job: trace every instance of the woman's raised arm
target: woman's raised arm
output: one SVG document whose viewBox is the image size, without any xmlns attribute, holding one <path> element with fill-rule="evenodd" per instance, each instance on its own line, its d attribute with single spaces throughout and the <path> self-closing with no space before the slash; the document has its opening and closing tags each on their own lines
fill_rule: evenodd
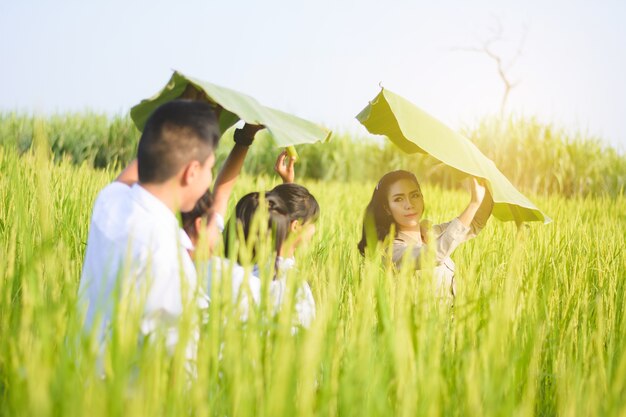
<svg viewBox="0 0 626 417">
<path fill-rule="evenodd" d="M 470 180 L 470 191 L 471 197 L 470 202 L 463 212 L 457 217 L 463 225 L 467 227 L 470 227 L 484 199 L 487 192 L 486 186 L 478 182 L 476 178 L 472 177 Z"/>
</svg>

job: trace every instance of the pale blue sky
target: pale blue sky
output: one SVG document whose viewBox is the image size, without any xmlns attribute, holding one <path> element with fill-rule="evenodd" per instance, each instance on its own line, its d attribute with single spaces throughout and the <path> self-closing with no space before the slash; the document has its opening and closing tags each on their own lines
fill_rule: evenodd
<svg viewBox="0 0 626 417">
<path fill-rule="evenodd" d="M 4 83 L 0 97 L 0 110 L 47 112 L 88 109 L 125 114 L 133 104 L 159 90 L 168 80 L 173 69 L 251 94 L 262 102 L 330 126 L 363 133 L 354 117 L 377 93 L 379 82 L 452 126 L 471 125 L 482 115 L 498 112 L 502 89 L 494 64 L 484 55 L 452 50 L 456 47 L 479 46 L 497 19 L 501 22 L 506 40 L 497 46 L 505 58 L 514 54 L 525 25 L 528 30 L 523 52 L 510 74 L 522 83 L 510 94 L 510 109 L 519 114 L 532 115 L 572 130 L 582 129 L 626 150 L 626 23 L 626 1 L 438 1 L 317 1 L 313 2 L 279 1 L 176 1 L 3 1 L 0 5 L 0 76 Z"/>
</svg>

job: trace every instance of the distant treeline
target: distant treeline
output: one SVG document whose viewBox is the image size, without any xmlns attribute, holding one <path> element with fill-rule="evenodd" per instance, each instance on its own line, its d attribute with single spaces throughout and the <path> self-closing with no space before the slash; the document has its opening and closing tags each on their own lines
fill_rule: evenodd
<svg viewBox="0 0 626 417">
<path fill-rule="evenodd" d="M 475 143 L 520 190 L 537 194 L 557 193 L 568 196 L 604 195 L 613 196 L 624 193 L 626 186 L 626 157 L 596 138 L 577 132 L 571 132 L 536 120 L 511 117 L 503 121 L 493 118 L 486 118 L 476 126 L 466 128 L 462 133 Z M 31 148 L 36 131 L 48 142 L 55 159 L 68 159 L 77 164 L 85 163 L 96 168 L 118 168 L 129 162 L 134 156 L 140 134 L 128 117 L 87 113 L 54 115 L 42 118 L 12 113 L 0 113 L 0 145 L 17 147 L 22 153 Z M 420 154 L 405 155 L 387 140 L 374 140 L 370 137 L 336 133 L 328 144 L 297 146 L 300 159 L 297 168 L 297 176 L 321 180 L 354 181 L 376 181 L 385 172 L 396 169 L 407 169 L 415 172 L 420 180 L 447 186 L 458 186 L 459 173 L 441 165 L 431 158 Z M 271 171 L 279 150 L 272 143 L 259 141 L 252 146 L 245 168 L 248 173 L 255 174 Z M 218 150 L 218 160 L 224 159 L 233 143 L 227 138 L 222 141 Z"/>
</svg>

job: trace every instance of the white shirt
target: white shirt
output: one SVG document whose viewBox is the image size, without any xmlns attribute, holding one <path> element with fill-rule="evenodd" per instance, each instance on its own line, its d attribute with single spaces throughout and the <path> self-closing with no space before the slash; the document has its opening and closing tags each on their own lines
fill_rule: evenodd
<svg viewBox="0 0 626 417">
<path fill-rule="evenodd" d="M 183 299 L 197 302 L 199 307 L 208 308 L 208 298 L 204 294 L 197 295 L 197 278 L 193 262 L 188 253 L 193 247 L 189 237 L 179 226 L 177 218 L 171 210 L 156 197 L 137 184 L 130 187 L 116 181 L 103 189 L 97 197 L 93 212 L 79 290 L 79 303 L 86 309 L 85 330 L 92 331 L 95 324 L 100 323 L 97 332 L 101 343 L 106 341 L 115 303 L 122 295 L 113 293 L 118 284 L 134 303 L 145 299 L 140 326 L 141 334 L 146 335 L 158 329 L 165 331 L 168 350 L 172 352 L 178 340 L 177 324 L 183 309 Z"/>
<path fill-rule="evenodd" d="M 296 291 L 295 298 L 295 323 L 304 327 L 310 327 L 315 317 L 316 308 L 310 285 L 303 279 Z M 287 278 L 291 271 L 296 272 L 296 262 L 294 257 L 285 258 L 279 256 L 277 259 L 277 267 L 278 269 L 277 278 L 270 283 L 270 291 L 275 301 L 275 311 L 277 313 L 285 299 L 285 295 L 287 287 Z M 260 270 L 258 264 L 254 266 L 253 272 L 256 276 L 260 276 Z"/>
<path fill-rule="evenodd" d="M 230 279 L 229 285 L 232 291 L 231 296 L 233 301 L 238 300 L 239 313 L 242 320 L 247 320 L 251 303 L 260 304 L 262 291 L 259 266 L 255 265 L 251 272 L 240 265 L 227 260 L 215 257 L 206 265 L 206 269 L 200 273 L 207 278 L 207 286 L 209 294 L 217 285 L 217 280 L 226 278 Z M 277 278 L 269 282 L 269 293 L 274 312 L 277 313 L 286 300 L 287 286 L 287 272 L 296 266 L 294 258 L 286 258 L 278 257 L 278 264 L 279 273 Z M 306 327 L 310 326 L 315 316 L 315 304 L 309 284 L 304 281 L 297 290 L 295 304 L 295 318 L 296 324 Z"/>
</svg>

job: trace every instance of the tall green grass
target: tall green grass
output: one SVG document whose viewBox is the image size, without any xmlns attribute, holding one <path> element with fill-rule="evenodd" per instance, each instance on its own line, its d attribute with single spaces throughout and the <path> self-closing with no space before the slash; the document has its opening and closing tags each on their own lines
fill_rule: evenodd
<svg viewBox="0 0 626 417">
<path fill-rule="evenodd" d="M 510 117 L 504 121 L 487 117 L 476 125 L 465 128 L 463 133 L 469 138 L 489 157 L 493 159 L 506 176 L 523 191 L 543 195 L 559 194 L 566 196 L 607 195 L 612 196 L 623 195 L 626 185 L 626 155 L 604 144 L 600 139 L 578 132 L 573 132 L 532 119 Z M 448 188 L 456 185 L 455 174 L 432 159 L 419 155 L 404 155 L 391 142 L 341 132 L 334 135 L 331 142 L 322 146 L 304 145 L 296 147 L 302 158 L 298 168 L 298 177 L 307 179 L 362 182 L 375 181 L 388 171 L 403 168 L 413 170 L 420 179 Z M 90 113 L 56 115 L 46 118 L 45 133 L 55 160 L 66 160 L 99 168 L 124 166 L 135 156 L 139 134 L 129 118 L 120 116 L 111 117 Z M 22 152 L 30 149 L 33 139 L 33 128 L 37 119 L 28 115 L 13 113 L 0 113 L 0 144 L 13 147 Z M 246 163 L 246 171 L 253 175 L 263 174 L 273 163 L 279 151 L 270 143 L 260 141 L 252 147 Z M 225 139 L 218 149 L 218 161 L 224 161 L 233 142 Z"/>
<path fill-rule="evenodd" d="M 624 415 L 626 411 L 626 327 L 625 290 L 626 201 L 622 195 L 592 197 L 531 196 L 555 221 L 548 225 L 532 224 L 518 231 L 513 225 L 491 220 L 479 237 L 459 248 L 453 256 L 457 264 L 458 294 L 453 307 L 432 295 L 428 273 L 417 276 L 406 270 L 394 276 L 379 258 L 362 260 L 356 249 L 362 213 L 375 182 L 302 181 L 318 199 L 322 210 L 314 241 L 298 255 L 299 277 L 310 282 L 317 304 L 317 317 L 311 329 L 292 335 L 289 308 L 272 319 L 261 307 L 244 327 L 236 319 L 227 298 L 215 293 L 207 323 L 202 324 L 196 375 L 188 378 L 180 352 L 170 357 L 158 342 L 137 346 L 132 310 L 122 310 L 107 355 L 107 377 L 96 375 L 94 344 L 80 336 L 80 319 L 76 313 L 76 296 L 92 205 L 98 191 L 114 177 L 114 169 L 95 170 L 85 164 L 77 166 L 62 158 L 58 163 L 44 145 L 19 155 L 13 147 L 0 148 L 0 415 L 74 416 L 167 415 L 227 416 L 330 415 L 354 416 L 421 415 Z M 448 220 L 460 212 L 469 198 L 464 192 L 446 190 L 425 181 L 426 216 L 436 222 Z M 234 199 L 251 190 L 270 188 L 277 180 L 273 176 L 244 176 L 236 187 Z"/>
<path fill-rule="evenodd" d="M 466 128 L 464 133 L 487 155 L 491 157 L 499 168 L 517 185 L 530 192 L 546 195 L 559 194 L 568 196 L 609 195 L 623 194 L 626 189 L 626 155 L 606 145 L 600 138 L 588 135 L 579 131 L 571 131 L 549 124 L 541 123 L 533 118 L 527 119 L 510 117 L 504 121 L 488 118 L 481 120 L 477 126 Z"/>
</svg>

